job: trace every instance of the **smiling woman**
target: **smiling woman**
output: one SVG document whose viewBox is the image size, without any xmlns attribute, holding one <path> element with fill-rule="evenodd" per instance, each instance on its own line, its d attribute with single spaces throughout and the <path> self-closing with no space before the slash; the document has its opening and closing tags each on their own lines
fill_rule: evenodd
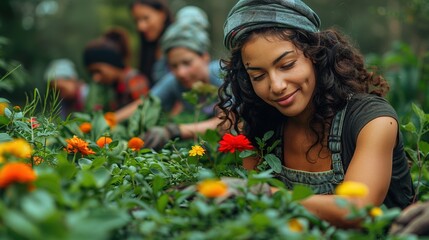
<svg viewBox="0 0 429 240">
<path fill-rule="evenodd" d="M 167 73 L 167 67 L 161 51 L 160 40 L 168 26 L 172 23 L 173 19 L 168 4 L 166 0 L 134 0 L 131 5 L 130 10 L 137 29 L 140 35 L 140 63 L 139 70 L 148 77 L 151 86 L 153 85 Z"/>
<path fill-rule="evenodd" d="M 286 188 L 292 189 L 297 185 L 306 185 L 317 194 L 301 202 L 307 209 L 321 218 L 341 227 L 357 226 L 358 222 L 346 220 L 348 211 L 336 205 L 334 188 L 344 181 L 351 181 L 368 187 L 368 194 L 360 198 L 348 198 L 349 203 L 357 207 L 384 204 L 388 207 L 406 207 L 412 202 L 413 189 L 398 123 L 396 112 L 382 96 L 388 91 L 388 85 L 384 79 L 365 69 L 362 55 L 350 44 L 345 36 L 334 30 L 319 31 L 320 21 L 318 16 L 311 8 L 301 1 L 275 0 L 240 0 L 231 10 L 224 26 L 224 44 L 231 52 L 231 58 L 224 61 L 225 78 L 219 92 L 220 102 L 218 106 L 223 112 L 223 123 L 248 137 L 254 146 L 258 146 L 257 138 L 261 139 L 267 131 L 274 131 L 274 136 L 271 143 L 280 142 L 273 150 L 275 155 L 281 160 L 282 170 L 275 176 L 283 182 Z M 249 169 L 256 168 L 261 159 L 253 157 L 245 160 L 244 166 Z"/>
</svg>

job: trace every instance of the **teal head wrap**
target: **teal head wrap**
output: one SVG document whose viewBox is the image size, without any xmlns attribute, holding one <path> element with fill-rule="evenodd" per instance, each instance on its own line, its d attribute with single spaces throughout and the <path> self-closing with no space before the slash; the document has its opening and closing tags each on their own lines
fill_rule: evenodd
<svg viewBox="0 0 429 240">
<path fill-rule="evenodd" d="M 300 0 L 240 0 L 231 10 L 224 25 L 224 44 L 229 51 L 236 45 L 236 41 L 244 34 L 260 28 L 269 27 L 282 27 L 294 29 L 299 29 L 311 32 L 315 32 L 319 31 L 320 24 L 320 20 L 317 14 L 308 6 Z"/>
<path fill-rule="evenodd" d="M 183 8 L 177 12 L 176 17 L 176 22 L 170 25 L 164 34 L 161 40 L 161 47 L 164 53 L 166 53 L 171 49 L 177 47 L 184 47 L 196 52 L 201 53 L 207 52 L 210 45 L 210 40 L 207 31 L 209 24 L 207 16 L 205 12 L 201 9 L 197 7 L 193 6 L 189 6 Z"/>
</svg>

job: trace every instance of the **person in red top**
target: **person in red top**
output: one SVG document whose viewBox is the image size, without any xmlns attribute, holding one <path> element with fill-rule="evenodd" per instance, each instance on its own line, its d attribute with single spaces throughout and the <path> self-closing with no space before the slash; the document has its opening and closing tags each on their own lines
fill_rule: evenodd
<svg viewBox="0 0 429 240">
<path fill-rule="evenodd" d="M 91 41 L 85 46 L 83 57 L 83 61 L 86 68 L 90 74 L 93 81 L 100 84 L 111 86 L 114 91 L 114 98 L 109 101 L 106 111 L 117 111 L 143 96 L 149 92 L 149 82 L 146 76 L 138 72 L 138 70 L 132 68 L 129 63 L 130 55 L 128 36 L 127 32 L 120 28 L 113 28 L 104 33 L 102 37 Z"/>
</svg>

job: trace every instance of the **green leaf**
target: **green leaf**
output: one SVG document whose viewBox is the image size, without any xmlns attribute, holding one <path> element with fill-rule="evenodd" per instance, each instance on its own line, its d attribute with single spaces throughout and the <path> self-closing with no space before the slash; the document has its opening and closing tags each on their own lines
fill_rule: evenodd
<svg viewBox="0 0 429 240">
<path fill-rule="evenodd" d="M 111 173 L 106 168 L 102 167 L 101 167 L 97 169 L 93 172 L 93 174 L 94 178 L 96 186 L 96 187 L 100 188 L 104 186 L 110 179 L 111 177 Z"/>
<path fill-rule="evenodd" d="M 256 152 L 252 150 L 245 150 L 241 152 L 240 151 L 239 157 L 242 158 L 246 158 L 252 156 L 256 154 Z"/>
<path fill-rule="evenodd" d="M 418 143 L 420 151 L 423 152 L 424 155 L 427 155 L 429 152 L 429 145 L 428 143 L 424 141 L 421 141 Z"/>
<path fill-rule="evenodd" d="M 106 157 L 96 157 L 92 162 L 92 169 L 96 169 L 102 166 L 106 161 Z"/>
<path fill-rule="evenodd" d="M 269 131 L 265 133 L 263 137 L 262 141 L 266 142 L 268 140 L 274 135 L 274 131 Z"/>
<path fill-rule="evenodd" d="M 96 112 L 92 121 L 92 128 L 91 133 L 92 139 L 97 139 L 102 136 L 105 135 L 105 130 L 106 132 L 109 128 L 102 112 Z"/>
<path fill-rule="evenodd" d="M 302 185 L 295 185 L 292 192 L 292 199 L 293 201 L 297 201 L 302 200 L 312 195 L 313 195 L 313 191 L 309 187 Z"/>
<path fill-rule="evenodd" d="M 27 238 L 28 239 L 42 239 L 41 233 L 37 226 L 33 223 L 25 216 L 21 213 L 17 211 L 13 210 L 7 210 L 2 217 L 5 225 L 10 229 L 21 236 L 23 236 Z"/>
<path fill-rule="evenodd" d="M 264 156 L 265 161 L 267 161 L 268 165 L 275 171 L 273 172 L 280 173 L 282 169 L 282 165 L 280 159 L 276 156 L 273 154 L 268 154 Z"/>
<path fill-rule="evenodd" d="M 80 158 L 78 161 L 78 163 L 82 170 L 87 170 L 91 168 L 92 164 L 92 160 L 85 158 Z"/>
<path fill-rule="evenodd" d="M 156 202 L 157 210 L 160 212 L 164 212 L 165 209 L 167 205 L 169 200 L 169 196 L 166 194 L 164 194 L 162 195 L 158 198 Z"/>
<path fill-rule="evenodd" d="M 416 129 L 415 125 L 411 122 L 409 122 L 405 125 L 402 125 L 402 129 L 406 130 L 407 131 L 412 133 L 416 133 Z"/>
<path fill-rule="evenodd" d="M 47 192 L 38 190 L 33 192 L 22 200 L 22 207 L 24 212 L 33 219 L 34 219 L 39 222 L 44 220 L 51 216 L 55 211 L 55 208 L 54 201 L 50 195 Z"/>
<path fill-rule="evenodd" d="M 412 108 L 414 113 L 416 113 L 421 123 L 424 122 L 425 118 L 425 114 L 423 110 L 416 105 L 417 104 L 412 103 Z"/>
<path fill-rule="evenodd" d="M 154 194 L 157 194 L 160 190 L 161 192 L 162 188 L 166 185 L 166 180 L 160 176 L 159 175 L 155 175 L 153 181 L 153 188 L 152 186 Z"/>
<path fill-rule="evenodd" d="M 6 133 L 0 133 L 0 142 L 6 142 L 14 140 L 11 138 L 13 137 L 11 137 Z"/>
</svg>

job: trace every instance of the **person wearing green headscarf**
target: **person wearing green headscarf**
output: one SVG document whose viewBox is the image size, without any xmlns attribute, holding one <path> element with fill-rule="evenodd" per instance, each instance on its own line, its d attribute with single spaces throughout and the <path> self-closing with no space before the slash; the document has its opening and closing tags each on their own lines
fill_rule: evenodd
<svg viewBox="0 0 429 240">
<path fill-rule="evenodd" d="M 213 89 L 214 95 L 216 94 L 218 88 L 222 83 L 220 64 L 219 60 L 211 60 L 209 52 L 210 40 L 207 31 L 209 25 L 206 13 L 198 7 L 192 6 L 188 6 L 181 9 L 176 15 L 176 22 L 171 25 L 164 34 L 161 40 L 161 47 L 166 58 L 171 73 L 166 76 L 162 79 L 151 89 L 150 94 L 160 99 L 163 111 L 168 112 L 174 116 L 183 111 L 191 112 L 200 111 L 209 119 L 201 122 L 185 124 L 168 124 L 164 127 L 155 127 L 146 132 L 143 137 L 146 147 L 150 148 L 159 149 L 165 145 L 169 140 L 178 137 L 185 139 L 194 137 L 199 133 L 203 133 L 208 129 L 215 129 L 220 120 L 215 116 L 214 106 L 217 99 L 209 100 L 201 110 L 197 110 L 194 103 L 190 103 L 184 98 L 183 94 L 193 89 L 200 88 Z"/>
<path fill-rule="evenodd" d="M 350 211 L 337 205 L 336 200 L 339 196 L 349 193 L 344 199 L 355 207 L 381 206 L 404 208 L 411 204 L 414 192 L 396 112 L 383 97 L 388 91 L 388 84 L 382 77 L 371 72 L 365 68 L 363 56 L 348 40 L 344 35 L 334 29 L 320 30 L 321 22 L 317 14 L 304 2 L 297 0 L 241 0 L 230 10 L 224 25 L 224 45 L 230 52 L 230 58 L 223 61 L 224 82 L 219 91 L 220 100 L 218 107 L 223 113 L 223 123 L 230 123 L 231 129 L 248 137 L 255 146 L 259 146 L 257 139 L 263 139 L 265 133 L 272 131 L 275 135 L 267 141 L 268 146 L 276 144 L 272 152 L 279 160 L 279 167 L 273 164 L 276 178 L 282 181 L 286 189 L 293 189 L 297 184 L 311 188 L 315 194 L 300 203 L 319 218 L 341 227 L 358 227 L 361 222 L 345 219 Z M 256 156 L 244 159 L 243 166 L 247 169 L 257 169 L 264 159 Z M 353 194 L 354 189 L 340 190 L 347 186 L 358 186 L 358 193 Z"/>
</svg>

